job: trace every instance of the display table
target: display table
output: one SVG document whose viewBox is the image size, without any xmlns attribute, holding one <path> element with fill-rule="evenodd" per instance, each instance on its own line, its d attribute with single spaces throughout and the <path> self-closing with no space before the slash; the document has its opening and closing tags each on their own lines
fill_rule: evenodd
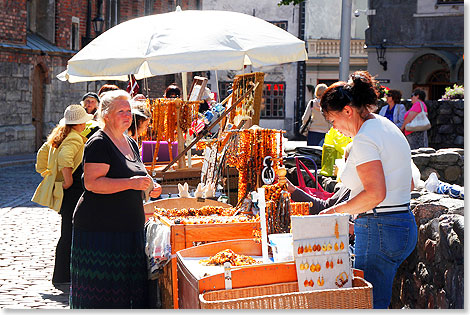
<svg viewBox="0 0 470 315">
<path fill-rule="evenodd" d="M 164 224 L 170 227 L 170 234 L 171 250 L 172 256 L 179 251 L 193 246 L 197 243 L 206 242 L 215 242 L 225 240 L 242 239 L 248 239 L 253 237 L 253 231 L 255 228 L 259 229 L 259 222 L 249 222 L 214 224 L 193 224 L 189 225 L 179 224 L 175 224 L 170 220 L 164 217 L 158 219 Z M 173 258 L 163 269 L 159 284 L 162 289 L 162 304 L 164 308 L 178 308 L 178 293 L 177 270 L 176 258 Z M 155 207 L 170 209 L 175 208 L 199 208 L 206 205 L 227 207 L 231 207 L 231 205 L 208 199 L 203 200 L 195 198 L 173 198 L 169 199 L 163 199 L 148 203 L 143 206 L 147 217 L 153 214 Z"/>
<path fill-rule="evenodd" d="M 199 260 L 214 255 L 219 252 L 226 249 L 231 249 L 236 253 L 250 256 L 258 260 L 262 258 L 261 245 L 250 239 L 237 239 L 206 244 L 181 250 L 177 254 L 179 305 L 180 308 L 190 308 L 188 309 L 200 308 L 199 295 L 208 291 L 225 289 L 225 281 L 223 267 L 219 266 L 206 266 L 198 265 Z M 236 267 L 231 268 L 232 282 L 232 288 L 241 288 L 250 286 L 265 285 L 296 281 L 297 279 L 295 265 L 293 262 L 275 263 Z"/>
</svg>

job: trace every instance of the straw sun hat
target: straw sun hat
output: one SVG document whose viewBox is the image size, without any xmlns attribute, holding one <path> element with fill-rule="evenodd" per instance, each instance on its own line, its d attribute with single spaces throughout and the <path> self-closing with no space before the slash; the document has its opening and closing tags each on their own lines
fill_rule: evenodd
<svg viewBox="0 0 470 315">
<path fill-rule="evenodd" d="M 65 117 L 60 120 L 59 124 L 64 125 L 73 125 L 85 123 L 92 119 L 93 115 L 92 114 L 88 114 L 84 108 L 82 106 L 73 104 L 67 107 L 64 112 L 64 116 Z"/>
</svg>

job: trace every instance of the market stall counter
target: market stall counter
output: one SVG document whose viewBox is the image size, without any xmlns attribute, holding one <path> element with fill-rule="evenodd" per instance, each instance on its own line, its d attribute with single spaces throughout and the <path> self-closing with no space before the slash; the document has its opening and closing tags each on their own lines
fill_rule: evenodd
<svg viewBox="0 0 470 315">
<path fill-rule="evenodd" d="M 190 219 L 178 219 L 163 215 L 161 211 L 165 211 L 164 208 L 170 211 L 184 211 L 191 208 L 195 209 L 199 209 L 205 206 L 220 207 L 230 210 L 231 205 L 209 199 L 193 198 L 179 198 L 163 199 L 148 203 L 143 207 L 147 216 L 154 216 L 163 224 L 170 228 L 171 255 L 175 255 L 179 251 L 193 246 L 209 242 L 238 239 L 248 239 L 253 237 L 253 231 L 259 228 L 259 221 L 251 220 L 244 222 L 236 222 L 245 216 L 196 216 L 198 221 L 185 221 Z M 179 292 L 178 294 L 177 269 L 176 258 L 172 258 L 170 262 L 164 266 L 161 276 L 159 278 L 159 285 L 162 289 L 162 308 L 179 308 L 178 301 Z M 222 223 L 216 219 L 224 220 L 228 223 Z M 155 209 L 161 209 L 160 212 Z"/>
<path fill-rule="evenodd" d="M 372 308 L 372 285 L 362 278 L 364 274 L 359 270 L 353 270 L 354 275 L 352 288 L 335 289 L 299 292 L 296 269 L 294 261 L 277 263 L 262 263 L 261 245 L 251 239 L 216 242 L 182 250 L 177 253 L 179 301 L 180 308 L 227 309 L 304 309 L 327 308 L 331 309 Z M 223 266 L 204 265 L 208 258 L 228 249 L 240 255 L 247 255 L 258 262 L 250 265 L 231 267 L 229 274 Z"/>
</svg>

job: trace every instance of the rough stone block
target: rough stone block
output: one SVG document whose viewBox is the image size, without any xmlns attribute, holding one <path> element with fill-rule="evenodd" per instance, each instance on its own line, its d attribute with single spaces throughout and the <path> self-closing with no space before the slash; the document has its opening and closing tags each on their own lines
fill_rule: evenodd
<svg viewBox="0 0 470 315">
<path fill-rule="evenodd" d="M 412 155 L 421 154 L 419 153 L 431 154 L 436 152 L 437 151 L 433 148 L 432 148 L 428 147 L 430 148 L 421 148 L 410 151 L 412 152 Z"/>
<path fill-rule="evenodd" d="M 437 293 L 436 298 L 436 307 L 439 309 L 448 309 L 449 307 L 446 296 L 446 292 L 442 289 Z"/>
<path fill-rule="evenodd" d="M 460 110 L 464 110 L 464 101 L 460 100 L 458 101 L 454 101 L 453 106 L 456 109 Z"/>
<path fill-rule="evenodd" d="M 11 90 L 9 90 L 6 95 L 6 101 L 20 101 L 21 99 L 21 92 L 13 89 Z"/>
<path fill-rule="evenodd" d="M 455 132 L 454 130 L 454 126 L 452 125 L 442 125 L 438 127 L 438 133 L 445 134 L 451 134 Z M 449 121 L 448 119 L 447 124 Z"/>
<path fill-rule="evenodd" d="M 449 115 L 439 115 L 436 120 L 436 124 L 440 125 L 444 125 L 449 123 L 449 122 L 453 120 L 451 119 L 455 116 Z M 450 112 L 449 114 L 451 114 Z"/>
<path fill-rule="evenodd" d="M 445 180 L 446 182 L 451 183 L 457 181 L 461 174 L 461 167 L 457 166 L 450 166 L 446 168 L 444 172 Z"/>
<path fill-rule="evenodd" d="M 412 158 L 413 162 L 418 166 L 426 166 L 428 163 L 430 159 L 430 155 L 426 154 L 415 154 L 417 155 L 413 155 Z"/>
<path fill-rule="evenodd" d="M 452 108 L 448 106 L 441 106 L 439 109 L 439 114 L 442 115 L 448 115 L 452 114 Z"/>
<path fill-rule="evenodd" d="M 29 82 L 27 78 L 23 78 L 25 79 L 21 79 L 17 80 L 17 89 L 23 91 L 28 91 L 30 88 Z"/>
<path fill-rule="evenodd" d="M 435 256 L 436 246 L 437 242 L 430 239 L 427 239 L 425 243 L 425 253 L 426 259 L 428 262 L 432 262 L 433 261 Z"/>
<path fill-rule="evenodd" d="M 455 116 L 452 117 L 452 122 L 454 125 L 458 125 L 463 124 L 463 119 L 460 117 L 455 115 Z"/>
<path fill-rule="evenodd" d="M 456 163 L 459 159 L 460 158 L 460 154 L 450 151 L 440 151 L 430 156 L 430 163 L 439 163 L 452 164 Z"/>
<path fill-rule="evenodd" d="M 464 117 L 464 110 L 454 109 L 454 113 L 459 116 L 462 117 Z"/>
<path fill-rule="evenodd" d="M 425 181 L 426 180 L 427 180 L 430 174 L 434 172 L 437 174 L 438 178 L 440 178 L 440 176 L 437 170 L 431 167 L 426 167 L 424 170 L 420 170 L 421 174 L 421 179 Z"/>
</svg>

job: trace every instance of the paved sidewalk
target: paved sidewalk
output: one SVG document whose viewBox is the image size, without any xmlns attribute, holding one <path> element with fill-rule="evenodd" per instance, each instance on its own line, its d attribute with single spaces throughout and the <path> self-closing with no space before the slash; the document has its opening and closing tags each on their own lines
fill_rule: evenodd
<svg viewBox="0 0 470 315">
<path fill-rule="evenodd" d="M 2 188 L 0 192 L 0 220 L 1 224 L 0 235 L 1 242 L 0 247 L 0 308 L 7 309 L 61 309 L 68 308 L 68 287 L 62 288 L 56 288 L 52 285 L 51 281 L 54 264 L 55 249 L 60 233 L 60 216 L 55 211 L 36 205 L 29 200 L 41 180 L 41 176 L 34 171 L 34 162 L 26 163 L 22 162 L 0 167 L 0 184 Z"/>
</svg>

